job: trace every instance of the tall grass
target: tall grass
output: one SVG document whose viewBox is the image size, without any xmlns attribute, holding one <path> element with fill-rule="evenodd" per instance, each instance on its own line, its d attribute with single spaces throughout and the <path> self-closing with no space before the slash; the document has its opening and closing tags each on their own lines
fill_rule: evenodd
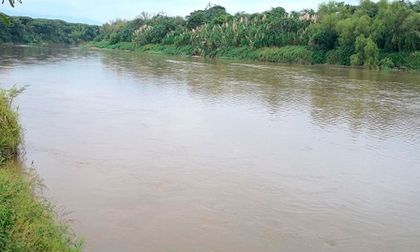
<svg viewBox="0 0 420 252">
<path fill-rule="evenodd" d="M 17 111 L 11 108 L 13 100 L 24 89 L 18 89 L 14 88 L 9 90 L 0 90 L 0 165 L 7 160 L 17 156 L 18 152 L 18 147 L 21 141 L 21 129 L 20 125 L 18 121 Z"/>
<path fill-rule="evenodd" d="M 284 46 L 286 47 L 274 48 L 263 48 L 258 50 L 257 54 L 259 60 L 273 62 L 293 63 L 302 64 L 311 64 L 312 60 L 312 51 L 303 46 Z"/>
<path fill-rule="evenodd" d="M 18 161 L 18 150 L 22 139 L 21 134 L 21 127 L 18 120 L 17 110 L 12 108 L 13 99 L 24 89 L 18 89 L 14 88 L 9 90 L 0 90 L 0 203 L 0 252 L 73 252 L 81 250 L 81 241 L 75 240 L 67 225 L 58 221 L 58 219 L 51 204 L 37 195 L 36 192 L 40 187 L 38 180 L 33 175 L 29 175 Z"/>
<path fill-rule="evenodd" d="M 72 252 L 81 251 L 81 242 L 75 241 L 67 225 L 58 222 L 52 206 L 46 201 L 41 199 L 34 194 L 34 190 L 38 188 L 37 179 L 25 173 L 21 169 L 19 163 L 15 162 L 7 162 L 0 170 L 0 251 L 5 252 Z"/>
</svg>

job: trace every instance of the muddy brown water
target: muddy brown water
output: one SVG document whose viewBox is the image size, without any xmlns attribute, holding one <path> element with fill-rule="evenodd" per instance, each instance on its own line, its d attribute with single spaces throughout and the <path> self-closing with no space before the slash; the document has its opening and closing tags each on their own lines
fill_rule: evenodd
<svg viewBox="0 0 420 252">
<path fill-rule="evenodd" d="M 2 87 L 28 85 L 27 90 L 17 100 L 25 133 L 26 162 L 32 162 L 48 189 L 45 193 L 71 221 L 75 233 L 85 238 L 85 251 L 207 251 L 420 251 L 420 73 L 394 73 L 328 66 L 297 66 L 230 61 L 197 59 L 135 54 L 121 51 L 90 51 L 73 48 L 0 47 L 0 82 Z"/>
</svg>

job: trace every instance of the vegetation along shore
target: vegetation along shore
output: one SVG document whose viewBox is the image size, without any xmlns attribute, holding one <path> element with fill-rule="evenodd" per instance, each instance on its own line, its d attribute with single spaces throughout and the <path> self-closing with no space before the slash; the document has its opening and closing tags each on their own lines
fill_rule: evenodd
<svg viewBox="0 0 420 252">
<path fill-rule="evenodd" d="M 299 12 L 287 12 L 281 6 L 262 13 L 243 13 L 229 14 L 223 6 L 211 5 L 202 10 L 196 10 L 185 17 L 170 17 L 163 13 L 155 15 L 144 13 L 132 21 L 118 20 L 99 26 L 79 24 L 69 24 L 62 21 L 13 17 L 8 26 L 3 24 L 0 30 L 0 43 L 57 43 L 74 44 L 88 42 L 94 47 L 120 49 L 146 52 L 211 57 L 220 57 L 275 62 L 307 64 L 329 64 L 363 66 L 369 68 L 398 69 L 420 69 L 420 2 L 400 1 L 389 2 L 385 0 L 378 1 L 362 0 L 359 5 L 352 5 L 341 2 L 330 2 L 319 5 L 318 10 L 306 9 Z"/>
<path fill-rule="evenodd" d="M 14 89 L 7 90 L 0 90 L 0 251 L 5 252 L 34 251 L 34 252 L 57 251 L 80 251 L 82 242 L 75 239 L 68 226 L 60 221 L 56 214 L 52 205 L 42 198 L 39 192 L 41 187 L 38 179 L 26 169 L 24 169 L 19 156 L 19 149 L 22 139 L 22 130 L 18 118 L 17 110 L 12 107 L 13 98 L 22 90 Z"/>
<path fill-rule="evenodd" d="M 209 6 L 205 9 L 195 11 L 185 18 L 179 17 L 169 17 L 163 14 L 152 16 L 145 14 L 132 21 L 119 20 L 103 25 L 93 45 L 102 48 L 114 48 L 143 51 L 159 52 L 182 55 L 194 55 L 210 57 L 223 57 L 263 61 L 308 64 L 328 64 L 349 65 L 388 69 L 395 68 L 420 69 L 420 1 L 414 3 L 405 1 L 391 2 L 383 0 L 376 3 L 368 0 L 362 0 L 358 6 L 343 3 L 331 2 L 320 5 L 317 11 L 306 9 L 299 12 L 286 12 L 281 6 L 262 13 L 249 14 L 245 13 L 230 14 L 221 6 Z"/>
</svg>

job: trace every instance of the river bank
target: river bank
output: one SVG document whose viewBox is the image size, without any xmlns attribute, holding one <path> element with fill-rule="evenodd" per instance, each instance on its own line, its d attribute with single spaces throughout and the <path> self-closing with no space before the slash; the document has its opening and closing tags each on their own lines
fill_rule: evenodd
<svg viewBox="0 0 420 252">
<path fill-rule="evenodd" d="M 41 196 L 41 190 L 42 186 L 38 177 L 33 173 L 26 169 L 20 160 L 19 149 L 22 139 L 22 130 L 18 118 L 17 110 L 12 107 L 13 98 L 22 91 L 17 89 L 3 90 L 0 89 L 0 251 L 6 252 L 23 251 L 64 251 L 75 252 L 81 250 L 81 242 L 75 239 L 68 225 L 60 221 L 51 204 Z"/>
<path fill-rule="evenodd" d="M 191 46 L 181 46 L 157 44 L 151 44 L 139 46 L 131 42 L 119 42 L 113 44 L 107 41 L 101 41 L 97 42 L 89 42 L 83 46 L 87 47 L 105 49 L 115 49 L 149 53 L 156 54 L 160 54 L 184 56 L 199 56 L 215 58 L 231 59 L 264 62 L 311 65 L 320 65 L 324 64 L 342 66 L 339 62 L 339 56 L 334 54 L 334 52 L 314 51 L 304 46 L 265 47 L 267 48 L 252 49 L 247 47 L 233 48 L 222 48 L 203 54 L 197 54 L 196 49 Z M 381 64 L 374 68 L 384 70 L 420 71 L 420 51 L 408 53 L 407 52 L 395 53 L 380 53 L 380 60 Z M 392 64 L 387 64 L 387 59 L 391 59 Z"/>
</svg>

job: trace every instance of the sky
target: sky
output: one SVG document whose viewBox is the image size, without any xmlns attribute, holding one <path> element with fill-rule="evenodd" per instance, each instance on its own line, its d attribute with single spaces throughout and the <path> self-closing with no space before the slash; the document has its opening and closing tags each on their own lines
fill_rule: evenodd
<svg viewBox="0 0 420 252">
<path fill-rule="evenodd" d="M 311 8 L 316 9 L 321 2 L 325 2 L 325 0 L 210 0 L 135 0 L 23 0 L 23 5 L 17 4 L 15 8 L 11 8 L 6 4 L 0 6 L 0 11 L 10 15 L 30 16 L 36 18 L 51 18 L 60 19 L 71 22 L 78 22 L 94 24 L 101 24 L 118 18 L 125 19 L 132 19 L 139 15 L 142 11 L 154 14 L 163 12 L 170 16 L 186 16 L 191 12 L 198 9 L 204 9 L 210 1 L 213 4 L 218 4 L 225 7 L 229 13 L 233 14 L 237 12 L 244 11 L 249 13 L 260 12 L 276 7 L 280 6 L 284 8 L 288 11 L 295 10 L 300 10 L 304 8 Z M 347 2 L 355 2 L 353 0 Z"/>
</svg>

